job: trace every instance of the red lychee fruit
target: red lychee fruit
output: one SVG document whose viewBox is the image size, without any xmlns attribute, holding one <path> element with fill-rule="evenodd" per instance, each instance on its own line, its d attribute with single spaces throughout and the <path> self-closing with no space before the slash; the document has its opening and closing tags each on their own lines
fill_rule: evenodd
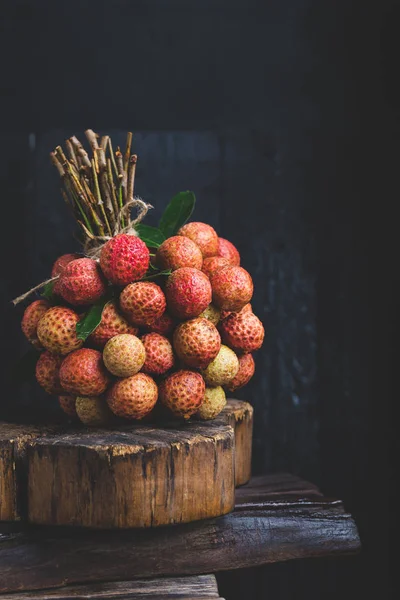
<svg viewBox="0 0 400 600">
<path fill-rule="evenodd" d="M 213 303 L 221 309 L 233 311 L 240 311 L 251 300 L 253 293 L 253 284 L 251 276 L 246 270 L 241 267 L 235 266 L 228 266 L 218 270 L 212 275 L 211 280 Z"/>
<path fill-rule="evenodd" d="M 40 320 L 50 307 L 49 302 L 44 299 L 33 301 L 25 310 L 21 323 L 22 331 L 31 344 L 38 349 L 43 348 L 37 336 L 37 328 Z"/>
<path fill-rule="evenodd" d="M 175 320 L 167 313 L 169 312 L 164 312 L 161 316 L 153 321 L 150 326 L 146 326 L 146 330 L 150 330 L 152 332 L 158 333 L 164 336 L 166 336 L 172 332 L 176 324 Z"/>
<path fill-rule="evenodd" d="M 173 315 L 181 319 L 189 319 L 198 316 L 211 303 L 212 291 L 211 285 L 207 276 L 201 271 L 194 268 L 185 267 L 176 270 L 168 277 L 165 290 L 168 308 Z"/>
<path fill-rule="evenodd" d="M 149 333 L 142 336 L 141 340 L 145 348 L 146 358 L 145 362 L 142 368 L 143 372 L 153 375 L 160 375 L 165 373 L 173 367 L 175 361 L 172 346 L 169 340 L 165 337 L 157 333 Z"/>
<path fill-rule="evenodd" d="M 80 348 L 83 344 L 83 340 L 77 338 L 76 325 L 79 321 L 79 317 L 77 313 L 71 309 L 66 307 L 57 306 L 48 309 L 38 323 L 37 331 L 37 335 L 40 342 L 45 348 L 51 352 L 64 355 Z"/>
<path fill-rule="evenodd" d="M 79 258 L 68 263 L 58 281 L 58 287 L 59 293 L 65 301 L 75 306 L 84 306 L 92 304 L 99 300 L 107 292 L 107 285 L 100 268 L 97 262 L 89 258 Z"/>
<path fill-rule="evenodd" d="M 173 347 L 179 359 L 187 366 L 197 368 L 205 368 L 217 355 L 221 346 L 221 338 L 217 329 L 213 323 L 207 319 L 203 318 L 197 318 L 181 323 L 175 330 L 173 336 Z"/>
<path fill-rule="evenodd" d="M 254 374 L 255 370 L 255 363 L 252 355 L 248 353 L 249 354 L 244 354 L 238 357 L 239 359 L 239 369 L 235 377 L 229 382 L 225 386 L 228 391 L 233 392 L 242 387 L 246 385 L 250 380 Z"/>
<path fill-rule="evenodd" d="M 149 266 L 150 256 L 149 251 L 145 243 L 140 239 L 134 235 L 120 234 L 111 239 L 103 246 L 100 256 L 100 266 L 106 278 L 115 285 L 123 286 L 141 279 L 146 272 Z"/>
<path fill-rule="evenodd" d="M 60 408 L 62 409 L 65 414 L 72 418 L 76 418 L 77 417 L 76 406 L 76 398 L 73 396 L 60 395 L 58 399 L 59 401 Z"/>
<path fill-rule="evenodd" d="M 64 254 L 57 259 L 53 265 L 51 273 L 51 278 L 55 277 L 59 274 L 61 276 L 66 266 L 72 261 L 80 258 L 79 254 Z M 59 279 L 54 282 L 53 291 L 55 294 L 60 295 L 59 283 Z"/>
<path fill-rule="evenodd" d="M 174 415 L 188 419 L 192 415 L 197 412 L 204 399 L 205 389 L 205 382 L 199 373 L 188 370 L 180 370 L 173 373 L 163 380 L 159 387 L 160 400 Z"/>
<path fill-rule="evenodd" d="M 202 268 L 203 260 L 202 252 L 197 244 L 192 241 L 189 237 L 179 236 L 172 236 L 162 243 L 157 252 L 156 257 L 156 264 L 162 269 L 168 269 L 175 270 L 184 267 L 192 267 L 200 270 Z"/>
<path fill-rule="evenodd" d="M 104 307 L 100 323 L 89 337 L 88 340 L 98 348 L 104 348 L 104 347 L 108 340 L 117 335 L 128 333 L 133 335 L 137 335 L 139 329 L 129 324 L 127 320 L 118 311 L 116 301 L 111 301 Z"/>
<path fill-rule="evenodd" d="M 210 225 L 200 222 L 190 222 L 179 229 L 178 234 L 179 235 L 187 237 L 199 246 L 204 259 L 205 258 L 217 255 L 218 249 L 218 236 L 215 230 Z"/>
<path fill-rule="evenodd" d="M 252 309 L 252 305 L 249 303 L 248 303 L 239 311 L 238 312 L 240 313 L 253 312 Z M 226 310 L 221 310 L 221 314 L 220 319 L 221 321 L 227 317 L 228 315 L 232 313 L 232 311 Z"/>
<path fill-rule="evenodd" d="M 217 255 L 224 258 L 228 260 L 230 265 L 235 266 L 240 266 L 240 255 L 236 247 L 229 241 L 223 238 L 219 237 L 218 240 L 218 250 Z"/>
<path fill-rule="evenodd" d="M 106 367 L 112 374 L 118 377 L 129 377 L 134 375 L 140 371 L 145 361 L 146 355 L 144 346 L 141 340 L 135 336 L 130 334 L 120 334 L 110 339 L 105 346 L 103 353 L 103 360 Z"/>
<path fill-rule="evenodd" d="M 101 352 L 86 347 L 71 353 L 63 360 L 60 370 L 60 379 L 63 389 L 71 394 L 78 396 L 98 396 L 104 393 L 110 381 L 110 377 L 104 365 Z"/>
<path fill-rule="evenodd" d="M 247 353 L 258 350 L 262 345 L 265 333 L 264 328 L 260 320 L 252 313 L 248 312 L 246 313 L 232 313 L 220 323 L 220 329 L 224 342 L 232 349 Z"/>
<path fill-rule="evenodd" d="M 151 412 L 157 401 L 158 397 L 158 388 L 155 382 L 149 375 L 143 373 L 139 373 L 133 376 L 119 380 L 112 386 L 107 395 L 107 403 L 111 410 L 115 415 L 129 419 L 142 419 Z"/>
<path fill-rule="evenodd" d="M 59 374 L 61 364 L 63 359 L 61 356 L 55 355 L 48 351 L 44 351 L 40 356 L 36 364 L 36 378 L 40 386 L 49 394 L 59 394 L 63 392 L 63 389 L 61 385 Z"/>
<path fill-rule="evenodd" d="M 120 296 L 120 306 L 121 310 L 131 324 L 138 326 L 147 326 L 151 325 L 153 321 L 161 317 L 166 308 L 166 299 L 161 287 L 152 282 L 144 282 L 143 281 L 130 284 L 124 288 Z"/>
<path fill-rule="evenodd" d="M 203 272 L 210 278 L 215 272 L 223 267 L 230 266 L 229 261 L 225 258 L 217 256 L 215 256 L 204 259 L 202 269 Z"/>
</svg>

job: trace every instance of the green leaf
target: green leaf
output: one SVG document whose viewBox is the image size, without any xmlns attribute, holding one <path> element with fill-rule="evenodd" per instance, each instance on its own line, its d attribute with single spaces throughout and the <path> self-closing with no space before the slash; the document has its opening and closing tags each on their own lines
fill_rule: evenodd
<svg viewBox="0 0 400 600">
<path fill-rule="evenodd" d="M 33 348 L 28 351 L 15 363 L 11 369 L 10 376 L 12 383 L 17 384 L 23 383 L 35 379 L 35 370 L 37 361 L 40 355 L 39 351 Z"/>
<path fill-rule="evenodd" d="M 80 320 L 76 325 L 77 338 L 85 341 L 88 337 L 96 328 L 100 323 L 102 316 L 103 311 L 105 307 L 110 301 L 110 297 L 111 296 L 107 295 L 92 306 L 89 310 Z"/>
<path fill-rule="evenodd" d="M 146 243 L 149 248 L 158 248 L 166 239 L 163 233 L 160 229 L 147 225 L 143 224 L 139 224 L 134 227 L 138 233 L 139 238 Z"/>
<path fill-rule="evenodd" d="M 45 285 L 41 294 L 41 297 L 45 298 L 50 302 L 54 300 L 54 285 L 57 281 L 51 281 Z"/>
<path fill-rule="evenodd" d="M 156 273 L 144 276 L 141 281 L 146 281 L 157 278 L 157 277 L 162 276 L 169 276 L 172 272 L 172 270 L 167 270 L 159 271 Z"/>
<path fill-rule="evenodd" d="M 165 236 L 167 238 L 176 234 L 178 231 L 186 222 L 190 217 L 194 209 L 195 203 L 195 196 L 193 192 L 189 191 L 181 192 L 174 196 L 166 208 L 159 222 L 159 227 Z"/>
</svg>

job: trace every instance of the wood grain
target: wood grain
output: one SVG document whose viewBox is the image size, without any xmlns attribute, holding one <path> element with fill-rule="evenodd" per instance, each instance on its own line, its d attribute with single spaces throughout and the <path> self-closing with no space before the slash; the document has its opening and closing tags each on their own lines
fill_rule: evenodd
<svg viewBox="0 0 400 600">
<path fill-rule="evenodd" d="M 248 402 L 232 399 L 228 399 L 226 407 L 221 413 L 220 418 L 233 427 L 235 434 L 235 485 L 240 486 L 245 484 L 250 480 L 251 476 L 252 445 L 253 427 L 253 407 Z"/>
<path fill-rule="evenodd" d="M 32 441 L 28 449 L 28 518 L 31 523 L 51 525 L 70 525 L 97 528 L 117 528 L 148 527 L 187 522 L 226 514 L 234 508 L 234 434 L 231 426 L 212 422 L 195 422 L 184 424 L 167 424 L 161 428 L 139 425 L 123 425 L 117 430 L 77 430 Z"/>
<path fill-rule="evenodd" d="M 92 531 L 70 528 L 32 528 L 16 533 L 3 534 L 0 538 L 0 592 L 57 587 L 66 584 L 119 580 L 135 578 L 201 574 L 241 568 L 295 559 L 341 555 L 357 552 L 361 546 L 356 526 L 351 516 L 345 512 L 341 501 L 324 498 L 313 485 L 290 476 L 279 474 L 252 479 L 249 485 L 238 489 L 235 511 L 225 516 L 192 523 L 146 530 L 104 531 Z"/>
</svg>

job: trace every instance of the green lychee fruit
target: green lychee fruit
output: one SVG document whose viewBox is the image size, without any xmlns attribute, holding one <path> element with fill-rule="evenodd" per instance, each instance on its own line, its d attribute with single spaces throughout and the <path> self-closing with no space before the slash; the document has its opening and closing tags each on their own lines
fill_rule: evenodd
<svg viewBox="0 0 400 600">
<path fill-rule="evenodd" d="M 161 317 L 166 308 L 166 299 L 161 287 L 152 282 L 146 282 L 141 281 L 131 284 L 125 287 L 120 296 L 120 307 L 122 312 L 126 317 L 129 322 L 136 326 L 150 326 L 152 322 Z"/>
<path fill-rule="evenodd" d="M 100 323 L 89 337 L 89 341 L 98 348 L 104 348 L 104 347 L 108 340 L 120 334 L 128 333 L 133 335 L 137 335 L 138 331 L 137 327 L 130 325 L 118 310 L 116 301 L 111 301 L 104 307 Z"/>
<path fill-rule="evenodd" d="M 72 395 L 89 397 L 94 396 L 98 396 L 104 393 L 110 382 L 110 377 L 104 365 L 101 352 L 91 349 L 83 348 L 73 352 L 66 357 L 63 361 L 60 368 L 60 378 L 61 384 L 64 390 Z"/>
<path fill-rule="evenodd" d="M 175 330 L 173 336 L 173 346 L 176 353 L 180 360 L 187 366 L 197 368 L 205 368 L 217 355 L 221 346 L 221 338 L 219 333 L 215 326 L 208 319 L 202 318 L 197 318 L 181 323 Z"/>
<path fill-rule="evenodd" d="M 255 371 L 255 361 L 250 353 L 239 356 L 239 369 L 235 377 L 229 382 L 225 386 L 228 391 L 233 392 L 241 388 L 247 384 L 253 376 Z"/>
<path fill-rule="evenodd" d="M 211 302 L 212 291 L 210 282 L 207 276 L 201 271 L 194 268 L 185 267 L 176 270 L 169 276 L 166 285 L 165 292 L 167 300 L 168 310 L 175 316 L 181 319 L 189 319 L 198 316 Z"/>
<path fill-rule="evenodd" d="M 113 417 L 113 416 L 104 398 L 100 397 L 78 397 L 76 399 L 76 413 L 80 421 L 84 424 L 90 427 L 99 427 L 104 426 L 110 423 Z"/>
<path fill-rule="evenodd" d="M 222 344 L 221 347 L 217 355 L 201 373 L 207 386 L 215 387 L 218 386 L 223 386 L 229 383 L 236 375 L 239 369 L 239 361 L 237 356 L 234 351 Z"/>
<path fill-rule="evenodd" d="M 172 236 L 162 243 L 158 249 L 156 255 L 156 264 L 162 269 L 169 270 L 167 269 L 175 270 L 184 267 L 202 268 L 203 260 L 202 252 L 197 244 L 187 237 L 181 236 Z"/>
<path fill-rule="evenodd" d="M 216 255 L 218 251 L 218 236 L 215 230 L 208 224 L 200 222 L 190 222 L 181 227 L 178 232 L 178 235 L 184 236 L 190 239 L 200 247 L 204 259 L 205 258 Z"/>
<path fill-rule="evenodd" d="M 211 277 L 212 295 L 213 303 L 221 309 L 233 311 L 240 311 L 251 300 L 253 293 L 253 283 L 250 275 L 244 268 L 237 266 L 228 266 L 217 270 Z"/>
<path fill-rule="evenodd" d="M 155 332 L 146 334 L 141 338 L 145 351 L 146 359 L 142 368 L 143 372 L 153 375 L 162 375 L 171 369 L 174 365 L 175 361 L 172 346 L 169 340 L 165 337 Z"/>
<path fill-rule="evenodd" d="M 161 383 L 159 387 L 161 402 L 176 416 L 188 419 L 195 413 L 196 413 L 204 400 L 205 386 L 204 380 L 200 374 L 196 372 L 188 370 L 179 370 L 165 378 Z"/>
<path fill-rule="evenodd" d="M 78 349 L 83 345 L 83 340 L 77 338 L 76 325 L 79 320 L 78 314 L 70 308 L 60 306 L 56 306 L 47 310 L 43 316 L 39 321 L 37 328 L 37 335 L 42 346 L 51 352 L 64 355 Z"/>
<path fill-rule="evenodd" d="M 100 268 L 97 262 L 89 258 L 79 258 L 68 263 L 65 267 L 57 283 L 58 292 L 65 301 L 75 306 L 86 306 L 96 302 L 107 292 L 107 285 Z"/>
<path fill-rule="evenodd" d="M 62 395 L 58 397 L 60 407 L 66 415 L 67 415 L 71 418 L 76 418 L 77 416 L 76 408 L 75 403 L 76 405 L 76 400 L 75 396 L 72 396 Z"/>
<path fill-rule="evenodd" d="M 37 328 L 40 320 L 51 306 L 48 301 L 44 299 L 40 299 L 33 302 L 25 309 L 21 324 L 22 331 L 31 344 L 39 350 L 43 347 L 37 336 Z"/>
<path fill-rule="evenodd" d="M 123 286 L 141 279 L 145 274 L 149 266 L 150 258 L 149 250 L 144 242 L 134 235 L 120 234 L 110 240 L 103 246 L 100 256 L 100 266 L 106 278 L 115 285 Z"/>
<path fill-rule="evenodd" d="M 222 321 L 219 326 L 224 342 L 230 347 L 235 350 L 246 353 L 252 352 L 258 350 L 262 345 L 265 333 L 264 328 L 260 320 L 252 313 L 248 312 L 246 313 L 232 313 Z"/>
<path fill-rule="evenodd" d="M 227 259 L 232 266 L 240 266 L 240 255 L 236 247 L 229 241 L 223 238 L 219 237 L 218 240 L 218 250 L 217 255 L 226 259 Z"/>
<path fill-rule="evenodd" d="M 36 364 L 35 374 L 36 372 L 36 378 L 40 386 L 49 394 L 59 394 L 63 392 L 63 389 L 61 385 L 59 373 L 61 364 L 63 359 L 62 356 L 55 355 L 48 351 L 44 351 L 40 356 Z"/>
<path fill-rule="evenodd" d="M 205 391 L 204 400 L 202 404 L 196 414 L 196 418 L 197 417 L 202 420 L 208 420 L 215 419 L 219 415 L 226 405 L 226 396 L 224 390 L 220 385 L 216 387 L 206 387 Z"/>
<path fill-rule="evenodd" d="M 146 356 L 145 348 L 141 340 L 136 336 L 129 334 L 120 334 L 110 339 L 106 344 L 103 351 L 103 360 L 106 367 L 112 374 L 118 377 L 129 377 L 139 372 L 145 362 Z"/>
<path fill-rule="evenodd" d="M 134 419 L 138 420 L 142 419 L 152 411 L 158 399 L 158 388 L 155 382 L 149 375 L 143 373 L 139 373 L 135 375 L 124 379 L 118 380 L 110 389 L 107 395 L 107 403 L 111 410 L 115 415 L 129 419 Z"/>
<path fill-rule="evenodd" d="M 200 317 L 205 318 L 209 320 L 215 325 L 219 322 L 221 314 L 221 311 L 211 303 L 199 316 Z"/>
</svg>

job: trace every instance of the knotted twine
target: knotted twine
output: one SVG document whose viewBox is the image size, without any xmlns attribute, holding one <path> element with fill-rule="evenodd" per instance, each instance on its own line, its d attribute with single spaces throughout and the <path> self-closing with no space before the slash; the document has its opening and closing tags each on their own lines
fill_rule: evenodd
<svg viewBox="0 0 400 600">
<path fill-rule="evenodd" d="M 98 261 L 103 247 L 107 242 L 117 235 L 122 234 L 133 235 L 137 236 L 138 234 L 135 228 L 145 217 L 149 209 L 153 208 L 153 206 L 145 202 L 139 197 L 134 197 L 132 200 L 128 201 L 118 214 L 112 236 L 98 236 L 92 235 L 86 239 L 83 245 L 83 252 L 84 256 L 92 259 Z M 59 279 L 60 275 L 57 275 L 38 284 L 23 294 L 12 300 L 14 306 L 20 303 L 36 291 Z M 132 220 L 124 227 L 120 226 L 124 218 L 129 216 L 130 212 L 135 207 L 138 212 L 136 218 Z"/>
</svg>

